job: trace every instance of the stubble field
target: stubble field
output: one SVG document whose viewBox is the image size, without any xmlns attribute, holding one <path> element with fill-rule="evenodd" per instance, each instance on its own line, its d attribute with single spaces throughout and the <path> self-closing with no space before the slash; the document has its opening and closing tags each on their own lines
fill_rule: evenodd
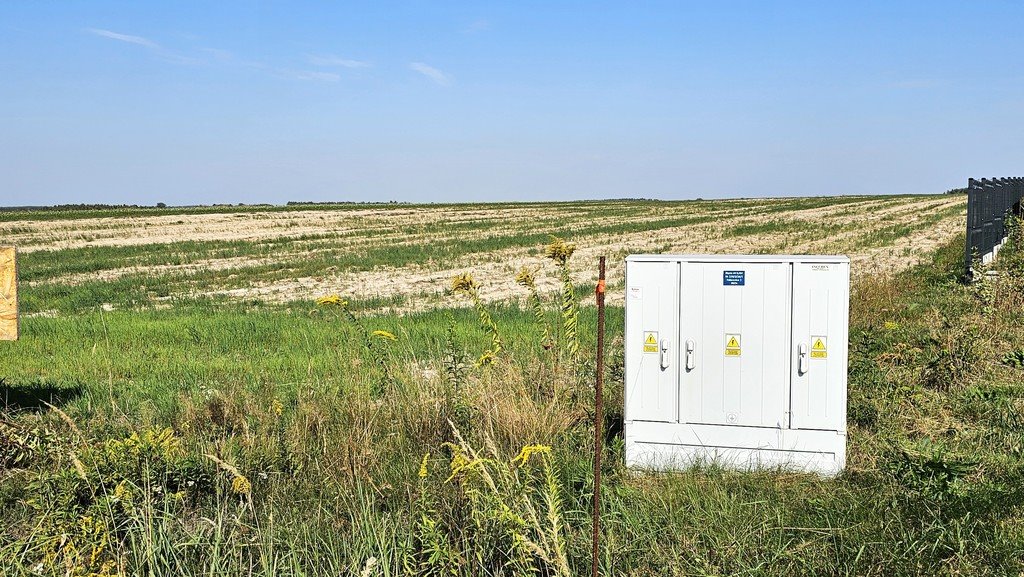
<svg viewBox="0 0 1024 577">
<path fill-rule="evenodd" d="M 544 261 L 540 250 L 552 234 L 578 243 L 577 261 L 591 265 L 577 268 L 574 279 L 592 283 L 598 254 L 609 256 L 614 289 L 621 288 L 622 258 L 629 253 L 842 253 L 851 255 L 855 273 L 901 270 L 914 264 L 964 228 L 964 198 L 952 196 L 908 196 L 666 202 L 623 201 L 497 205 L 403 206 L 306 206 L 292 210 L 248 208 L 199 211 L 129 211 L 115 215 L 79 213 L 70 218 L 47 214 L 45 220 L 18 219 L 17 213 L 0 216 L 0 239 L 18 246 L 23 258 L 23 278 L 31 288 L 24 304 L 30 314 L 95 306 L 156 305 L 180 298 L 253 299 L 272 303 L 305 300 L 332 293 L 346 294 L 375 308 L 404 312 L 446 306 L 443 288 L 454 274 L 470 269 L 488 281 L 480 289 L 485 301 L 506 300 L 521 295 L 512 278 L 521 267 L 537 267 Z M 613 290 L 612 300 L 621 301 L 621 290 Z"/>
</svg>

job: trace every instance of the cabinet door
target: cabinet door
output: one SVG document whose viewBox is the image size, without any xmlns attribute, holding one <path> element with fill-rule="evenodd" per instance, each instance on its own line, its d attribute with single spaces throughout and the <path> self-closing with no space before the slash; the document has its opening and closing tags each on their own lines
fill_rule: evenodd
<svg viewBox="0 0 1024 577">
<path fill-rule="evenodd" d="M 685 422 L 694 423 L 777 427 L 788 427 L 786 415 L 789 400 L 788 355 L 790 332 L 789 314 L 791 269 L 789 263 L 683 263 L 681 271 L 681 323 L 680 336 L 681 393 L 680 412 Z"/>
<path fill-rule="evenodd" d="M 791 426 L 795 429 L 845 430 L 849 267 L 847 263 L 798 263 L 794 265 L 793 288 L 793 302 Z"/>
<path fill-rule="evenodd" d="M 667 262 L 629 261 L 627 266 L 625 346 L 626 350 L 626 420 L 645 421 L 678 422 L 678 312 L 679 262 Z"/>
</svg>

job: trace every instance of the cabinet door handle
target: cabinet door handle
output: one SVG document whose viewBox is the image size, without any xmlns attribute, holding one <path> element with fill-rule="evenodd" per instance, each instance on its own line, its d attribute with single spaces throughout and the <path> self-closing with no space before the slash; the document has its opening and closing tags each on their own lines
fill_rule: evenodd
<svg viewBox="0 0 1024 577">
<path fill-rule="evenodd" d="M 687 340 L 685 344 L 686 350 L 685 363 L 685 367 L 687 371 L 692 371 L 695 367 L 695 344 L 693 340 Z"/>
<path fill-rule="evenodd" d="M 808 348 L 806 343 L 800 343 L 798 346 L 798 375 L 805 375 L 808 371 L 808 360 L 807 356 Z"/>
<path fill-rule="evenodd" d="M 660 343 L 660 363 L 661 369 L 667 369 L 669 365 L 669 339 L 662 339 Z"/>
</svg>

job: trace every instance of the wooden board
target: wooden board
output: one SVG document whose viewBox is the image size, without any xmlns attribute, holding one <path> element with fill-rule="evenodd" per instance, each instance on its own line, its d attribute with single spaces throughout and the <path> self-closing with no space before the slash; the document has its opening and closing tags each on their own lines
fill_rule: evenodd
<svg viewBox="0 0 1024 577">
<path fill-rule="evenodd" d="M 12 247 L 0 247 L 0 340 L 18 340 L 18 313 L 16 249 Z"/>
</svg>

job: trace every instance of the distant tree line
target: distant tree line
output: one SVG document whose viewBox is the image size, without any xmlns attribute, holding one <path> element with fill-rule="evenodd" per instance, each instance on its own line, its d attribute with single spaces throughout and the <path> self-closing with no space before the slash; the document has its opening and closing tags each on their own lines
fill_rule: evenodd
<svg viewBox="0 0 1024 577">
<path fill-rule="evenodd" d="M 75 204 L 41 205 L 7 206 L 0 206 L 0 212 L 35 211 L 77 211 L 100 210 L 117 210 L 132 209 L 136 210 L 157 209 L 165 209 L 169 206 L 161 201 L 153 205 L 123 204 L 87 204 L 83 203 Z M 236 206 L 241 207 L 247 206 L 256 207 L 268 207 L 273 205 L 266 203 L 249 204 L 243 203 L 232 204 L 228 202 L 208 205 L 177 205 L 169 208 L 203 208 L 210 207 L 215 208 L 232 207 Z"/>
<path fill-rule="evenodd" d="M 154 208 L 163 208 L 159 204 L 156 206 L 150 206 L 131 204 L 65 204 L 42 206 L 27 205 L 23 206 L 0 206 L 0 211 L 64 211 L 87 210 L 137 209 Z"/>
</svg>

